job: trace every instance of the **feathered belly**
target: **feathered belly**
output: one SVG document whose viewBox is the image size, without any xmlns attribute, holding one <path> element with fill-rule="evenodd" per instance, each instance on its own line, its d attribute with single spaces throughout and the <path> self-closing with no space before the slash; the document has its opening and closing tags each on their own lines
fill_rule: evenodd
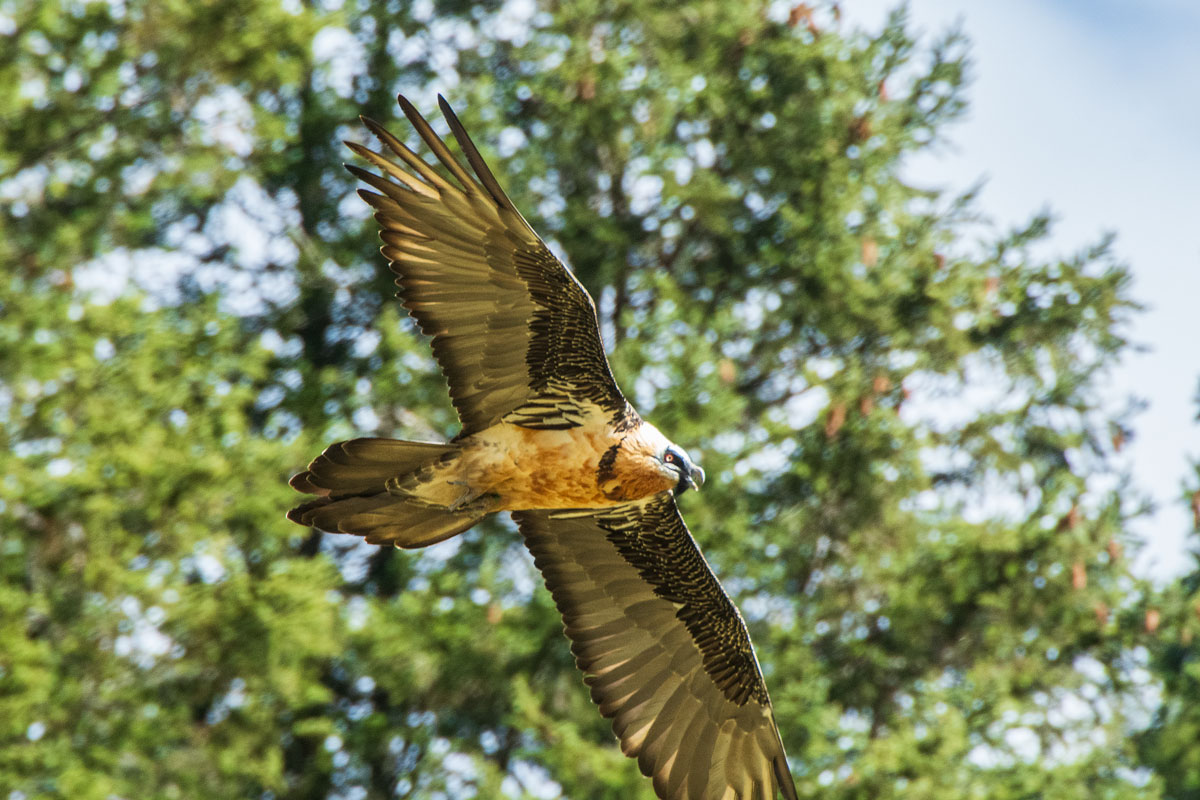
<svg viewBox="0 0 1200 800">
<path fill-rule="evenodd" d="M 608 432 L 577 428 L 565 430 L 536 430 L 501 424 L 474 436 L 465 442 L 461 466 L 466 483 L 481 492 L 497 496 L 500 504 L 498 510 L 601 507 L 614 505 L 615 501 L 604 495 L 598 481 L 600 458 L 617 442 Z"/>
</svg>

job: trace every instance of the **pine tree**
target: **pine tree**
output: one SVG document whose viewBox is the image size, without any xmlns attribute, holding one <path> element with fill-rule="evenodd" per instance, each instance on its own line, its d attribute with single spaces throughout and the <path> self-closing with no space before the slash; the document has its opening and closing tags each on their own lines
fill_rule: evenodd
<svg viewBox="0 0 1200 800">
<path fill-rule="evenodd" d="M 1193 540 L 1190 571 L 1146 602 L 1144 623 L 1148 634 L 1149 666 L 1161 690 L 1149 724 L 1138 738 L 1139 753 L 1145 766 L 1160 777 L 1164 788 L 1163 797 L 1173 800 L 1194 800 L 1200 796 L 1200 722 L 1195 699 L 1200 691 L 1200 574 L 1200 553 Z M 1192 535 L 1200 534 L 1200 461 L 1193 465 L 1195 472 L 1185 486 L 1180 500 L 1192 515 Z M 1200 408 L 1200 390 L 1195 399 Z"/>
<path fill-rule="evenodd" d="M 710 480 L 682 511 L 752 629 L 802 795 L 826 798 L 1187 797 L 1181 763 L 1148 758 L 1129 737 L 1145 702 L 1154 590 L 1130 575 L 1125 523 L 1141 504 L 1115 467 L 1112 430 L 1133 425 L 1105 403 L 1105 374 L 1125 348 L 1129 277 L 1104 242 L 1066 258 L 1045 258 L 1048 216 L 1002 232 L 980 219 L 972 197 L 906 183 L 900 171 L 909 155 L 938 146 L 966 105 L 967 45 L 956 33 L 918 43 L 899 13 L 873 35 L 844 30 L 834 5 L 567 1 L 562 4 L 436 2 L 24 5 L 0 17 L 0 108 L 0 254 L 8 265 L 0 292 L 0 549 L 0 785 L 28 797 L 514 797 L 651 798 L 649 785 L 617 749 L 576 673 L 553 606 L 508 520 L 497 519 L 431 550 L 403 554 L 301 529 L 282 519 L 295 498 L 285 480 L 325 443 L 357 435 L 451 437 L 457 426 L 426 344 L 399 311 L 339 140 L 366 140 L 356 114 L 392 121 L 397 90 L 427 110 L 444 89 L 512 197 L 597 298 L 617 380 L 644 415 L 702 459 Z"/>
</svg>

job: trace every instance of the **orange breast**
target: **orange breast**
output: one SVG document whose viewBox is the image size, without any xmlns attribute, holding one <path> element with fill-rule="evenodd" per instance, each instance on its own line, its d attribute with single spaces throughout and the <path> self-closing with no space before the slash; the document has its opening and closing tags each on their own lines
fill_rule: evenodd
<svg viewBox="0 0 1200 800">
<path fill-rule="evenodd" d="M 618 449 L 611 477 L 603 486 L 598 482 L 601 459 L 611 448 L 621 443 L 624 435 L 614 435 L 607 429 L 575 428 L 562 431 L 542 431 L 501 424 L 464 440 L 463 464 L 466 482 L 484 492 L 498 496 L 501 510 L 552 508 L 594 508 L 611 506 L 650 495 L 672 487 L 656 470 L 647 470 L 641 456 Z"/>
<path fill-rule="evenodd" d="M 603 432 L 578 428 L 561 431 L 540 431 L 501 424 L 473 436 L 464 451 L 466 478 L 471 485 L 499 497 L 501 510 L 599 507 L 613 504 L 601 492 L 596 479 L 599 461 L 608 445 Z"/>
<path fill-rule="evenodd" d="M 654 495 L 674 487 L 676 481 L 664 477 L 660 470 L 644 457 L 623 452 L 618 456 L 614 469 L 615 477 L 609 484 L 603 487 L 611 502 L 630 502 Z"/>
</svg>

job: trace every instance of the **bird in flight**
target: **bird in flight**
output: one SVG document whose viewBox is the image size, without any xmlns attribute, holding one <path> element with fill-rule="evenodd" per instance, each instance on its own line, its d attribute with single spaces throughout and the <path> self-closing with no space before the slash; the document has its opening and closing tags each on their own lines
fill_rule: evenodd
<svg viewBox="0 0 1200 800">
<path fill-rule="evenodd" d="M 404 96 L 398 102 L 413 127 L 443 167 L 445 176 L 374 121 L 362 119 L 393 157 L 348 142 L 349 148 L 380 170 L 378 175 L 351 165 L 347 169 L 375 190 L 358 192 L 373 208 L 402 302 L 431 341 L 433 353 L 447 380 L 463 429 L 451 442 L 440 443 L 364 438 L 332 444 L 289 483 L 314 498 L 287 513 L 297 523 L 402 548 L 420 548 L 460 534 L 493 512 L 510 511 L 564 620 L 578 666 L 626 755 L 634 757 L 661 799 L 686 800 L 795 800 L 796 794 L 762 674 L 743 619 L 720 585 L 680 516 L 675 497 L 704 482 L 704 471 L 629 405 L 613 379 L 603 348 L 594 303 L 582 285 L 551 252 L 511 202 L 443 97 L 439 106 L 471 170 L 467 170 Z"/>
</svg>

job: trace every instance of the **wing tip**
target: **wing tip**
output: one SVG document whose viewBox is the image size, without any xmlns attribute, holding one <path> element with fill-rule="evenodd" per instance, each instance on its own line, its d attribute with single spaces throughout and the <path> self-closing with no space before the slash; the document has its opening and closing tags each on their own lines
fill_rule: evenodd
<svg viewBox="0 0 1200 800">
<path fill-rule="evenodd" d="M 398 93 L 396 99 L 399 106 L 404 113 L 410 120 L 415 122 L 414 118 L 424 121 L 423 117 L 412 102 L 403 94 Z"/>
<path fill-rule="evenodd" d="M 363 123 L 378 140 L 386 145 L 390 146 L 389 141 L 392 137 L 382 124 L 372 119 L 363 116 L 361 119 Z"/>
<path fill-rule="evenodd" d="M 772 768 L 780 791 L 786 800 L 798 800 L 798 797 L 793 778 L 785 755 L 781 753 L 772 760 Z"/>
</svg>

